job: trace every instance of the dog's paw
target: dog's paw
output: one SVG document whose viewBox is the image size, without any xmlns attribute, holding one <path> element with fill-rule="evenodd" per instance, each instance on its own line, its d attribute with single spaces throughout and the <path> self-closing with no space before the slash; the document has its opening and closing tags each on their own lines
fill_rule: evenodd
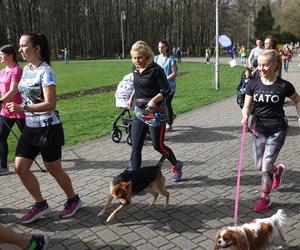
<svg viewBox="0 0 300 250">
<path fill-rule="evenodd" d="M 288 246 L 280 246 L 276 249 L 281 250 L 288 250 L 289 249 Z"/>
<path fill-rule="evenodd" d="M 277 248 L 281 250 L 285 250 L 289 249 L 289 244 L 285 241 L 286 242 L 282 242 L 282 244 Z"/>
<path fill-rule="evenodd" d="M 99 212 L 97 216 L 101 216 L 105 214 L 105 211 L 103 210 L 100 212 Z"/>
<path fill-rule="evenodd" d="M 113 218 L 113 216 L 111 215 L 107 218 L 106 222 L 109 223 Z"/>
</svg>

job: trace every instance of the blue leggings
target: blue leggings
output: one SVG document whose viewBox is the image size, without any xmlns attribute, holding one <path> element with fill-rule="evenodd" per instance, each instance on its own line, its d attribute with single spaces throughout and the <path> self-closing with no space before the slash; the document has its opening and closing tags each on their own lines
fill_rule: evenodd
<svg viewBox="0 0 300 250">
<path fill-rule="evenodd" d="M 289 64 L 289 59 L 285 59 L 284 61 L 283 59 L 283 63 L 285 72 L 288 72 Z"/>
</svg>

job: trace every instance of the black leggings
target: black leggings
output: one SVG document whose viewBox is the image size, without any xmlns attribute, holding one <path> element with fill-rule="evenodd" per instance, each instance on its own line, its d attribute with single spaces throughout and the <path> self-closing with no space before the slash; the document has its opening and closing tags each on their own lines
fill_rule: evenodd
<svg viewBox="0 0 300 250">
<path fill-rule="evenodd" d="M 172 105 L 172 100 L 174 96 L 175 92 L 174 93 L 166 96 L 164 100 L 165 100 L 166 112 L 166 119 L 168 124 L 171 125 L 173 124 L 174 116 Z"/>
<path fill-rule="evenodd" d="M 25 120 L 21 118 L 19 119 L 12 118 L 8 118 L 3 116 L 0 116 L 0 165 L 1 163 L 0 167 L 4 168 L 8 168 L 7 167 L 8 145 L 7 140 L 8 137 L 15 122 L 20 130 L 21 132 L 23 129 L 25 124 Z"/>
<path fill-rule="evenodd" d="M 148 128 L 149 130 L 153 146 L 155 150 L 156 150 L 168 159 L 174 167 L 177 163 L 177 160 L 172 150 L 164 144 L 165 128 L 165 123 L 157 127 L 153 127 L 149 126 L 135 117 L 133 121 L 131 132 L 132 146 L 132 150 L 129 167 L 132 170 L 136 169 L 141 167 L 142 157 L 142 150 L 144 143 L 145 138 Z"/>
</svg>

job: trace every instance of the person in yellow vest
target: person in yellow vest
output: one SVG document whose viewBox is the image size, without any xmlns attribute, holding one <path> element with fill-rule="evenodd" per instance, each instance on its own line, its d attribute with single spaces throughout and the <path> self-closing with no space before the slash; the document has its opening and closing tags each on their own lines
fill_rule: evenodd
<svg viewBox="0 0 300 250">
<path fill-rule="evenodd" d="M 242 64 L 246 64 L 247 56 L 247 51 L 245 47 L 246 46 L 241 46 L 239 53 L 240 55 L 240 59 Z"/>
</svg>

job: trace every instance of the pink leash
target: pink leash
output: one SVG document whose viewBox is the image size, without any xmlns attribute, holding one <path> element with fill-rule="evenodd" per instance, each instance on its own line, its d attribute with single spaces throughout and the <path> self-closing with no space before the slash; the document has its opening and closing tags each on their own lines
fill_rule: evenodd
<svg viewBox="0 0 300 250">
<path fill-rule="evenodd" d="M 247 127 L 247 123 L 245 121 L 242 128 L 242 134 L 240 147 L 240 151 L 238 167 L 237 181 L 236 190 L 235 204 L 234 213 L 234 221 L 235 225 L 237 225 L 238 219 L 238 210 L 239 200 L 240 184 L 240 180 L 241 172 L 243 157 L 243 150 L 245 138 L 245 132 Z"/>
</svg>

